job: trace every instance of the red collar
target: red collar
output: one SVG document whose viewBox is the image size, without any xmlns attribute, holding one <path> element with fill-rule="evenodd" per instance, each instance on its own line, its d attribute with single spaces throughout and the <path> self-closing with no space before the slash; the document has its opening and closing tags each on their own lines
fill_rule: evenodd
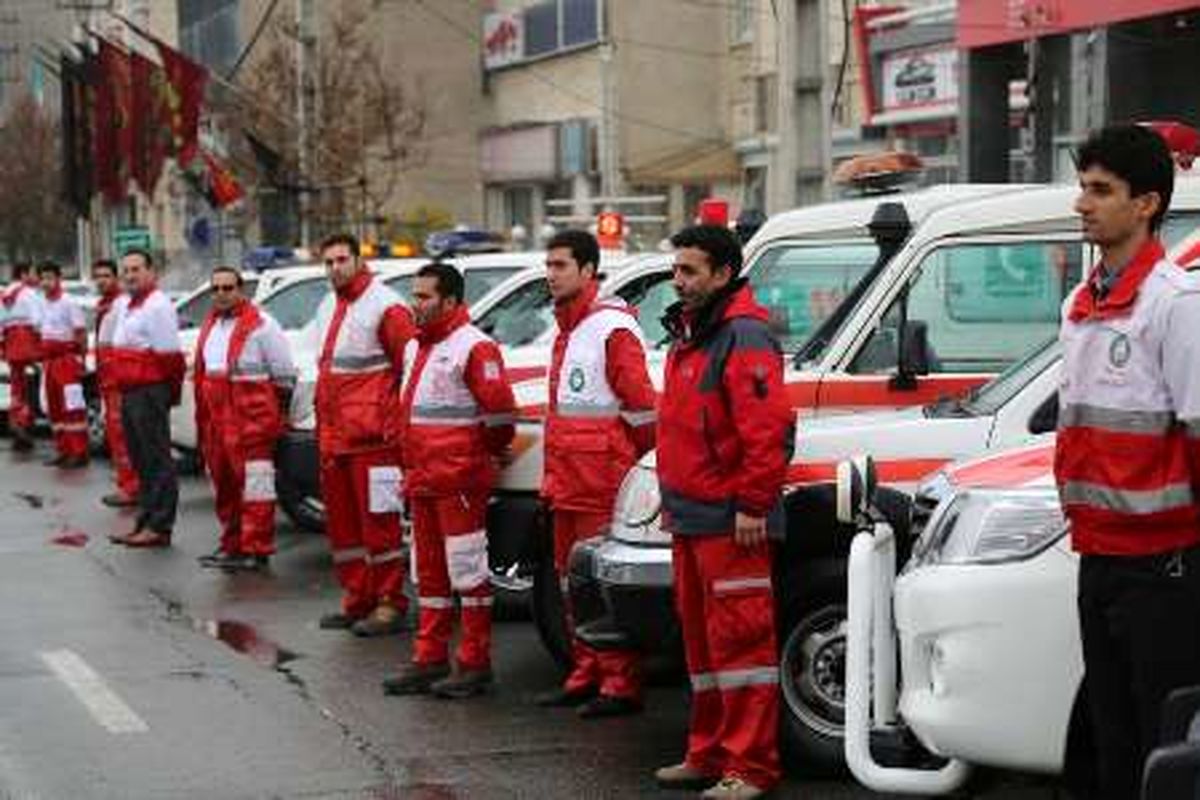
<svg viewBox="0 0 1200 800">
<path fill-rule="evenodd" d="M 151 283 L 149 287 L 142 291 L 130 293 L 129 309 L 134 309 L 142 305 L 145 301 L 157 288 L 156 283 Z"/>
<path fill-rule="evenodd" d="M 1106 319 L 1128 315 L 1143 283 L 1158 262 L 1164 258 L 1164 249 L 1159 239 L 1151 237 L 1139 250 L 1121 272 L 1116 282 L 1104 297 L 1097 299 L 1092 288 L 1098 277 L 1099 264 L 1092 270 L 1083 286 L 1076 292 L 1072 307 L 1068 316 L 1071 321 L 1076 322 L 1089 318 Z"/>
<path fill-rule="evenodd" d="M 592 280 L 581 290 L 577 296 L 560 305 L 555 306 L 554 313 L 561 331 L 566 332 L 573 330 L 592 309 L 599 287 L 598 282 Z"/>
<path fill-rule="evenodd" d="M 354 276 L 348 284 L 335 290 L 339 298 L 350 302 L 355 302 L 364 293 L 370 284 L 372 279 L 372 275 L 368 269 L 364 266 Z"/>
<path fill-rule="evenodd" d="M 469 323 L 469 312 L 466 306 L 460 304 L 451 312 L 444 314 L 424 325 L 420 326 L 418 333 L 418 339 L 421 344 L 429 345 L 438 343 L 447 338 L 451 333 Z"/>
<path fill-rule="evenodd" d="M 56 284 L 56 286 L 51 290 L 45 293 L 46 299 L 51 302 L 55 302 L 61 299 L 63 295 L 63 292 L 61 284 Z"/>
</svg>

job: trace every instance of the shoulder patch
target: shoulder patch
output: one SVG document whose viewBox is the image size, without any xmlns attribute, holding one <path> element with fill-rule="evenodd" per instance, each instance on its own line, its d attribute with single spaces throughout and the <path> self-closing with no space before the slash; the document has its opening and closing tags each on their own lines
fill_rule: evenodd
<svg viewBox="0 0 1200 800">
<path fill-rule="evenodd" d="M 779 352 L 781 348 L 776 338 L 771 332 L 766 322 L 761 320 L 743 317 L 732 319 L 729 326 L 733 339 L 733 350 L 765 350 Z"/>
</svg>

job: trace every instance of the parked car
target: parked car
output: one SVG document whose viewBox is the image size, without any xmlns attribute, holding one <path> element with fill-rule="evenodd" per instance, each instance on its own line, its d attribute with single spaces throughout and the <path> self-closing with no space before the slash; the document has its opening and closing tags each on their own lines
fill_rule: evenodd
<svg viewBox="0 0 1200 800">
<path fill-rule="evenodd" d="M 947 461 L 1016 443 L 1053 427 L 1057 409 L 1054 392 L 1057 355 L 1051 343 L 1057 334 L 1060 303 L 1096 255 L 1083 245 L 1071 204 L 1075 187 L 1040 187 L 966 201 L 930 214 L 888 266 L 855 299 L 859 309 L 844 312 L 840 329 L 814 333 L 815 342 L 784 343 L 794 360 L 786 378 L 800 412 L 795 459 L 789 471 L 788 538 L 780 552 L 776 578 L 788 750 L 793 756 L 830 765 L 841 763 L 844 692 L 846 530 L 834 520 L 834 475 L 837 461 L 859 452 L 877 457 L 882 480 L 893 485 L 881 493 L 880 502 L 898 530 L 907 530 L 910 506 L 905 490 Z M 650 455 L 630 473 L 609 535 L 578 546 L 570 574 L 580 634 L 597 646 L 635 643 L 648 650 L 677 640 L 670 596 L 671 556 L 669 542 L 659 528 L 657 480 Z M 1178 256 L 1184 238 L 1200 224 L 1200 179 L 1180 178 L 1164 235 Z M 904 406 L 904 397 L 920 397 L 920 381 L 937 378 L 941 394 L 920 398 L 927 410 L 861 413 L 864 406 Z M 1019 356 L 1021 347 L 1033 354 L 981 389 L 961 394 Z M 900 320 L 911 326 L 927 345 L 901 350 Z M 761 291 L 754 277 L 763 256 L 751 256 L 747 269 L 760 300 L 771 306 L 771 287 Z"/>
</svg>

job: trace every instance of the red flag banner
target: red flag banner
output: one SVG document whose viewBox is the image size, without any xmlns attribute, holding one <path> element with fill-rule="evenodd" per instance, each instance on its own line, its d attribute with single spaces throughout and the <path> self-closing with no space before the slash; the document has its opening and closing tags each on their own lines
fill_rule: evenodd
<svg viewBox="0 0 1200 800">
<path fill-rule="evenodd" d="M 162 171 L 163 165 L 172 144 L 172 130 L 170 114 L 170 89 L 164 70 L 148 59 L 135 52 L 130 52 L 132 87 L 134 157 L 132 168 L 133 179 L 147 196 L 152 194 Z"/>
<path fill-rule="evenodd" d="M 226 166 L 214 155 L 200 146 L 192 159 L 185 164 L 183 175 L 190 185 L 215 209 L 220 209 L 232 204 L 244 196 L 244 190 L 230 169 Z"/>
<path fill-rule="evenodd" d="M 97 79 L 94 86 L 95 134 L 93 141 L 93 152 L 96 187 L 110 203 L 119 202 L 126 196 L 134 149 L 132 120 L 133 108 L 132 88 L 129 57 L 124 52 L 101 37 L 99 45 Z"/>
<path fill-rule="evenodd" d="M 168 88 L 168 109 L 172 143 L 172 152 L 178 164 L 185 165 L 192 161 L 198 146 L 198 125 L 207 77 L 206 69 L 158 39 L 152 39 L 161 57 Z"/>
</svg>

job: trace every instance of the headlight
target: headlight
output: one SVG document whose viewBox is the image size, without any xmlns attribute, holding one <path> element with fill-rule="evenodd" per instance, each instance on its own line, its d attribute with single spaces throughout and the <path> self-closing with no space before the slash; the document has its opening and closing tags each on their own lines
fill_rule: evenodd
<svg viewBox="0 0 1200 800">
<path fill-rule="evenodd" d="M 965 490 L 952 495 L 939 505 L 913 551 L 912 565 L 939 564 L 987 564 L 1024 560 L 1041 553 L 1065 534 L 1067 526 L 1056 491 L 1039 488 L 1011 490 Z"/>
<path fill-rule="evenodd" d="M 661 501 L 656 472 L 647 466 L 639 464 L 629 470 L 618 492 L 614 505 L 612 536 L 621 541 L 633 544 L 670 544 L 670 536 L 661 530 Z"/>
</svg>

